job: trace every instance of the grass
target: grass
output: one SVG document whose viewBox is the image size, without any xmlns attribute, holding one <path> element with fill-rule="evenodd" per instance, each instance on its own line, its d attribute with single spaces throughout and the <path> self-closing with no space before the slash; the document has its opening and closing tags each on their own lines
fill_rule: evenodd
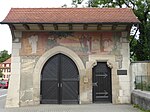
<svg viewBox="0 0 150 112">
<path fill-rule="evenodd" d="M 136 104 L 134 104 L 133 107 L 136 108 L 140 109 L 141 111 L 142 112 L 150 112 L 150 110 L 145 110 L 138 105 Z"/>
</svg>

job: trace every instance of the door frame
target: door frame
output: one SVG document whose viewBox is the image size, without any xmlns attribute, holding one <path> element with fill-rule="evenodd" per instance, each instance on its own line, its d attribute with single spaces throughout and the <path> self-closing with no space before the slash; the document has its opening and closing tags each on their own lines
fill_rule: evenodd
<svg viewBox="0 0 150 112">
<path fill-rule="evenodd" d="M 79 103 L 80 105 L 83 100 L 84 98 L 85 97 L 80 94 L 84 92 L 81 91 L 83 91 L 81 87 L 84 85 L 82 81 L 81 80 L 81 76 L 84 76 L 86 74 L 86 70 L 84 65 L 82 61 L 78 55 L 73 51 L 65 47 L 59 46 L 57 46 L 53 48 L 44 53 L 39 59 L 36 64 L 33 75 L 34 79 L 33 77 L 33 99 L 34 103 L 38 105 L 39 103 L 40 105 L 40 88 L 41 72 L 44 65 L 48 60 L 50 58 L 55 55 L 59 53 L 61 53 L 67 56 L 71 59 L 73 60 L 77 67 L 79 72 Z"/>
<path fill-rule="evenodd" d="M 91 92 L 87 95 L 91 96 L 89 98 L 91 104 L 93 100 L 92 99 L 92 68 L 97 65 L 97 62 L 107 62 L 108 67 L 111 68 L 111 73 L 112 79 L 111 77 L 112 85 L 112 102 L 113 104 L 117 104 L 120 103 L 118 99 L 119 89 L 120 91 L 119 84 L 119 76 L 115 74 L 117 74 L 118 64 L 116 61 L 117 57 L 115 55 L 111 54 L 100 54 L 96 55 L 89 55 L 89 60 L 86 64 L 86 67 L 88 67 L 88 73 L 89 73 L 88 75 L 90 80 L 90 84 L 88 85 L 89 89 Z"/>
</svg>

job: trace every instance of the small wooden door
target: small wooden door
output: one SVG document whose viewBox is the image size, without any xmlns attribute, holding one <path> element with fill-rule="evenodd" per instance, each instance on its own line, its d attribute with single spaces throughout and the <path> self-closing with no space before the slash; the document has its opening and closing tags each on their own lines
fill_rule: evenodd
<svg viewBox="0 0 150 112">
<path fill-rule="evenodd" d="M 96 66 L 93 69 L 93 101 L 94 103 L 101 102 L 112 102 L 112 92 L 111 85 L 112 87 L 111 82 L 111 69 L 108 67 L 106 62 L 98 62 Z"/>
</svg>

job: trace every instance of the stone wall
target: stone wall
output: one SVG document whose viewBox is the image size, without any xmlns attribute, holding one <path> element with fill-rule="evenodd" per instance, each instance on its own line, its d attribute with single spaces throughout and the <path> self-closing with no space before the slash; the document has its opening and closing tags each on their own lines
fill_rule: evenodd
<svg viewBox="0 0 150 112">
<path fill-rule="evenodd" d="M 132 93 L 131 97 L 132 101 L 132 104 L 136 104 L 137 105 L 141 108 L 145 109 L 146 110 L 150 110 L 150 93 L 145 91 L 135 90 L 133 90 Z"/>
<path fill-rule="evenodd" d="M 134 90 L 135 86 L 134 84 L 135 80 L 136 75 L 137 76 L 142 76 L 140 75 L 145 76 L 150 76 L 150 61 L 138 61 L 136 62 L 132 62 L 130 66 L 131 66 L 130 71 L 131 73 L 129 74 L 133 74 L 131 76 L 131 87 L 132 85 L 131 89 Z"/>
<path fill-rule="evenodd" d="M 21 59 L 21 73 L 20 80 L 21 78 L 20 87 L 20 104 L 21 106 L 25 105 L 29 105 L 33 104 L 33 78 L 34 78 L 33 74 L 35 66 L 39 58 L 39 56 L 22 56 Z"/>
</svg>

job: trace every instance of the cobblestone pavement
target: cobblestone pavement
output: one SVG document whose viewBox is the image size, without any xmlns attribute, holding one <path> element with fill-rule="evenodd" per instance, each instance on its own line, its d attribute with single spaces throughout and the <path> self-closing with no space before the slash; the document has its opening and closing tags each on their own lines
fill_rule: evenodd
<svg viewBox="0 0 150 112">
<path fill-rule="evenodd" d="M 132 105 L 121 105 L 105 104 L 85 104 L 83 105 L 46 105 L 32 106 L 26 107 L 14 108 L 4 109 L 4 107 L 2 107 L 3 106 L 5 105 L 1 105 L 0 112 L 140 112 L 139 110 L 132 107 Z M 3 102 L 5 102 L 4 100 Z"/>
</svg>

